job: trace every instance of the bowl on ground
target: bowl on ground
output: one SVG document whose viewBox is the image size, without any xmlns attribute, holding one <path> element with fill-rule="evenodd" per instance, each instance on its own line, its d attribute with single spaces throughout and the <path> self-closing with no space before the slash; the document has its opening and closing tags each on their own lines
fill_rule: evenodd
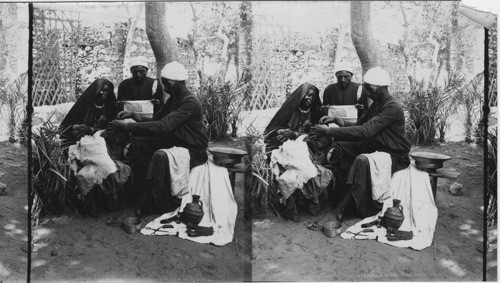
<svg viewBox="0 0 500 283">
<path fill-rule="evenodd" d="M 135 217 L 128 217 L 123 220 L 122 227 L 124 231 L 130 234 L 134 234 L 137 231 L 141 229 L 142 222 L 139 218 Z"/>
<path fill-rule="evenodd" d="M 323 227 L 323 231 L 324 235 L 330 238 L 331 238 L 335 237 L 341 233 L 341 229 L 342 225 L 340 222 L 334 221 L 329 221 L 325 223 Z"/>
</svg>

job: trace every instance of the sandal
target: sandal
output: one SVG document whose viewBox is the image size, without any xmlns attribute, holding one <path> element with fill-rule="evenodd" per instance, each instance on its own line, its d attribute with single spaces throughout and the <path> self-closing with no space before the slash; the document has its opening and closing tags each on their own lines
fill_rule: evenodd
<svg viewBox="0 0 500 283">
<path fill-rule="evenodd" d="M 121 225 L 121 222 L 118 221 L 116 217 L 113 217 L 112 219 L 106 222 L 106 225 L 113 227 L 117 227 Z"/>
<path fill-rule="evenodd" d="M 313 231 L 318 231 L 322 230 L 323 226 L 318 223 L 320 222 L 316 221 L 313 221 L 315 222 L 311 222 L 307 227 L 309 229 Z"/>
</svg>

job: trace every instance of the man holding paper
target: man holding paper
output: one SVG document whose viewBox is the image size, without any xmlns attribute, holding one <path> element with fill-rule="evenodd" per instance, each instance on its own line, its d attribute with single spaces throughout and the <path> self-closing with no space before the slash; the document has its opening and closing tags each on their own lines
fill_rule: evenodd
<svg viewBox="0 0 500 283">
<path fill-rule="evenodd" d="M 353 68 L 347 63 L 342 62 L 336 69 L 335 75 L 337 79 L 337 83 L 328 85 L 325 89 L 323 96 L 323 106 L 322 111 L 325 115 L 329 114 L 328 107 L 325 106 L 332 106 L 349 105 L 353 106 L 353 111 L 357 111 L 357 118 L 361 117 L 369 106 L 367 96 L 367 91 L 359 84 L 351 81 L 353 74 Z"/>
<path fill-rule="evenodd" d="M 131 58 L 130 67 L 132 78 L 125 79 L 119 84 L 117 96 L 117 104 L 122 111 L 127 101 L 142 101 L 135 106 L 136 110 L 133 112 L 140 112 L 146 114 L 156 113 L 160 109 L 164 102 L 163 95 L 156 79 L 147 77 L 148 67 L 148 62 L 146 57 L 142 56 Z M 133 109 L 134 106 L 132 102 L 131 105 L 127 105 L 126 108 Z M 150 111 L 152 113 L 146 113 Z"/>
</svg>

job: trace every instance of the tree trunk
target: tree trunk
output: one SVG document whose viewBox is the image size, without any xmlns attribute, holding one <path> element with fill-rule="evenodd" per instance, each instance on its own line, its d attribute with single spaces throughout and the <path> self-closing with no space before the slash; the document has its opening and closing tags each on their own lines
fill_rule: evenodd
<svg viewBox="0 0 500 283">
<path fill-rule="evenodd" d="M 371 68 L 379 65 L 377 48 L 374 41 L 371 29 L 371 2 L 367 1 L 351 1 L 351 7 L 350 11 L 351 17 L 351 37 L 362 66 L 362 71 L 363 75 Z"/>
<path fill-rule="evenodd" d="M 399 42 L 399 49 L 402 54 L 404 58 L 405 64 L 405 69 L 409 83 L 410 87 L 410 89 L 413 89 L 414 85 L 414 75 L 415 71 L 413 70 L 415 66 L 412 67 L 410 61 L 410 57 L 407 46 L 408 46 L 409 32 L 409 25 L 408 18 L 406 13 L 402 2 L 399 2 L 399 7 L 402 14 L 404 23 L 403 25 L 404 31 L 403 36 L 403 40 Z"/>
<path fill-rule="evenodd" d="M 252 65 L 252 48 L 253 50 L 252 41 L 253 27 L 252 4 L 250 1 L 243 1 L 240 6 L 240 29 L 238 43 L 238 51 L 239 73 L 241 77 L 238 78 L 242 85 L 246 85 L 243 94 L 243 100 L 247 109 L 251 100 L 252 88 L 251 82 L 252 80 L 251 63 Z"/>
<path fill-rule="evenodd" d="M 162 2 L 147 2 L 145 5 L 145 10 L 146 32 L 156 59 L 157 75 L 159 80 L 161 76 L 161 71 L 167 63 L 178 60 L 179 56 L 179 52 L 177 46 L 177 42 L 170 35 L 168 31 L 165 10 L 166 12 L 166 3 Z"/>
</svg>

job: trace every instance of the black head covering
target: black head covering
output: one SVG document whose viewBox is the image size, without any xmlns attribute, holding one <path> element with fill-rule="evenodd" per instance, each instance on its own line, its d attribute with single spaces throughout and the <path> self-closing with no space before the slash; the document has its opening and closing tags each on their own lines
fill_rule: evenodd
<svg viewBox="0 0 500 283">
<path fill-rule="evenodd" d="M 59 129 L 62 139 L 72 139 L 74 138 L 71 132 L 72 126 L 76 124 L 85 124 L 89 126 L 91 121 L 97 113 L 92 111 L 94 108 L 94 103 L 101 89 L 107 84 L 109 88 L 108 91 L 110 92 L 108 98 L 105 102 L 104 109 L 104 116 L 110 121 L 114 119 L 117 113 L 116 100 L 114 93 L 114 86 L 108 79 L 97 79 L 89 86 L 77 100 L 61 123 Z"/>
<path fill-rule="evenodd" d="M 311 123 L 316 125 L 321 117 L 321 102 L 319 98 L 319 90 L 313 85 L 308 83 L 304 83 L 299 86 L 287 99 L 271 120 L 264 132 L 264 136 L 273 131 L 284 128 L 288 128 L 288 123 L 292 117 L 293 113 L 296 111 L 305 95 L 310 89 L 314 89 L 313 101 L 310 107 L 311 115 Z"/>
</svg>

